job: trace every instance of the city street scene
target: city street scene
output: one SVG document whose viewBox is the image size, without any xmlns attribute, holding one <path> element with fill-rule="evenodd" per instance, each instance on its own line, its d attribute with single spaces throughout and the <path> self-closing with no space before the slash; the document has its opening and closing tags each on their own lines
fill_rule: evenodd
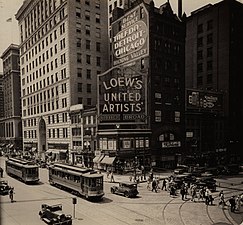
<svg viewBox="0 0 243 225">
<path fill-rule="evenodd" d="M 0 22 L 1 26 L 0 45 L 0 225 L 83 225 L 219 225 L 243 225 L 243 131 L 243 96 L 242 92 L 243 50 L 243 0 L 15 0 L 0 0 Z"/>
</svg>

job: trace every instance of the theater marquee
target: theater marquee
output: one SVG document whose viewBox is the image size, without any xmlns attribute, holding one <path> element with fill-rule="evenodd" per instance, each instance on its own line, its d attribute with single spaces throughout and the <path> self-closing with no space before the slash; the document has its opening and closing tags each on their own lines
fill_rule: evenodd
<svg viewBox="0 0 243 225">
<path fill-rule="evenodd" d="M 124 16 L 113 23 L 112 26 L 113 33 L 112 40 L 113 62 L 113 66 L 117 66 L 122 64 L 129 63 L 137 59 L 142 58 L 149 55 L 149 40 L 148 17 L 148 13 L 144 5 L 140 3 L 140 5 Z"/>
</svg>

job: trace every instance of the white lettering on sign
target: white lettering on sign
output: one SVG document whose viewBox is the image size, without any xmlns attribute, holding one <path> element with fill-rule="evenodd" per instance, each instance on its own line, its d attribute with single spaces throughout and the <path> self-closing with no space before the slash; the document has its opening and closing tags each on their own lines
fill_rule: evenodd
<svg viewBox="0 0 243 225">
<path fill-rule="evenodd" d="M 166 142 L 162 142 L 162 148 L 166 148 L 177 147 L 181 147 L 181 142 L 179 141 L 170 141 Z"/>
<path fill-rule="evenodd" d="M 139 50 L 143 47 L 146 42 L 147 34 L 147 29 L 146 25 L 143 21 L 139 21 L 127 28 L 119 32 L 117 35 L 113 37 L 113 44 L 114 56 L 117 58 L 125 57 L 127 55 Z M 141 55 L 145 53 L 143 50 L 140 54 Z"/>
</svg>

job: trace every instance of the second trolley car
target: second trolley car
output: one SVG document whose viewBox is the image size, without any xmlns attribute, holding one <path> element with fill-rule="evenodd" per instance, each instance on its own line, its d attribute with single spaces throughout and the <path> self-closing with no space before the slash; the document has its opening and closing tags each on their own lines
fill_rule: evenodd
<svg viewBox="0 0 243 225">
<path fill-rule="evenodd" d="M 19 158 L 10 158 L 5 162 L 6 168 L 6 173 L 11 176 L 15 177 L 20 180 L 26 183 L 37 183 L 39 180 L 39 166 L 33 162 Z"/>
<path fill-rule="evenodd" d="M 103 175 L 98 173 L 90 168 L 86 168 L 68 165 L 64 164 L 57 163 L 49 167 L 49 180 L 50 184 L 61 188 L 69 190 L 78 195 L 85 197 L 86 199 L 93 200 L 101 200 L 104 194 L 103 187 Z"/>
</svg>

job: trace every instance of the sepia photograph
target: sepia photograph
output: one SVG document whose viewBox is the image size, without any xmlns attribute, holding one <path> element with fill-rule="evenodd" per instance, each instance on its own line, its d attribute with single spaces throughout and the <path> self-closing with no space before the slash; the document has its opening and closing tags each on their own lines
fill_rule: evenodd
<svg viewBox="0 0 243 225">
<path fill-rule="evenodd" d="M 243 63 L 243 0 L 0 0 L 0 212 L 0 225 L 208 225 L 243 225 L 243 133 L 241 129 L 243 125 Z"/>
</svg>

